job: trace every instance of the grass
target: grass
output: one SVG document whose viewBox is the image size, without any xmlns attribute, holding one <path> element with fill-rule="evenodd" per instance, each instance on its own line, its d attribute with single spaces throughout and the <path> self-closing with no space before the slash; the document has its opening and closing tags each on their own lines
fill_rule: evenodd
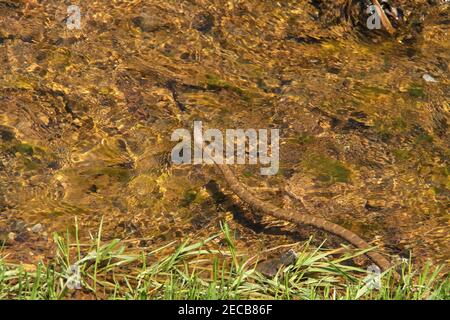
<svg viewBox="0 0 450 320">
<path fill-rule="evenodd" d="M 187 240 L 176 246 L 173 242 L 149 252 L 128 252 L 124 243 L 116 239 L 103 243 L 102 238 L 102 225 L 97 235 L 91 237 L 91 243 L 81 244 L 78 238 L 78 230 L 76 226 L 74 243 L 68 233 L 64 237 L 55 233 L 56 253 L 53 260 L 33 266 L 10 263 L 0 254 L 0 299 L 72 299 L 77 298 L 102 299 L 307 299 L 449 299 L 449 277 L 441 275 L 443 269 L 426 264 L 421 271 L 416 270 L 410 261 L 401 265 L 401 279 L 395 282 L 391 270 L 381 274 L 381 285 L 379 290 L 371 289 L 364 280 L 368 274 L 366 270 L 350 265 L 348 261 L 365 253 L 357 250 L 346 250 L 338 255 L 336 250 L 326 250 L 322 248 L 312 248 L 308 241 L 298 250 L 296 262 L 292 265 L 280 268 L 277 274 L 271 278 L 266 277 L 256 270 L 257 259 L 245 257 L 237 252 L 229 226 L 223 224 L 222 233 L 199 242 L 193 243 Z M 73 289 L 74 265 L 79 272 L 80 290 Z"/>
</svg>

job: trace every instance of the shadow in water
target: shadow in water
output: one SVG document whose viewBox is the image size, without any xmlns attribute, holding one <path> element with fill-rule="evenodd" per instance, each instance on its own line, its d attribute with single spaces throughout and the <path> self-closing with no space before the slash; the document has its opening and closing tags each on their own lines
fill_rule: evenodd
<svg viewBox="0 0 450 320">
<path fill-rule="evenodd" d="M 311 234 L 314 234 L 316 240 L 312 241 L 320 243 L 318 240 L 325 238 L 311 227 L 305 226 L 295 231 L 288 230 L 284 227 L 270 226 L 266 223 L 262 221 L 262 216 L 248 207 L 244 209 L 243 207 L 235 203 L 230 195 L 223 193 L 216 181 L 210 180 L 205 186 L 216 204 L 224 210 L 232 213 L 234 221 L 244 227 L 249 229 L 258 234 L 262 233 L 267 235 L 282 236 L 288 237 L 294 241 L 304 241 L 308 240 Z"/>
</svg>

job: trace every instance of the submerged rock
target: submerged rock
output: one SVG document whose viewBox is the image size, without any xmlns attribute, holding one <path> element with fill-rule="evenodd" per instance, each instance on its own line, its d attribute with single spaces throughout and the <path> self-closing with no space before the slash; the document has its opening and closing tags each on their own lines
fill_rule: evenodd
<svg viewBox="0 0 450 320">
<path fill-rule="evenodd" d="M 42 224 L 39 223 L 35 225 L 31 228 L 32 233 L 33 232 L 34 233 L 38 233 L 42 232 L 43 228 Z"/>
<path fill-rule="evenodd" d="M 425 73 L 422 78 L 427 82 L 431 82 L 434 83 L 438 82 L 435 78 L 427 73 Z"/>
<path fill-rule="evenodd" d="M 281 255 L 280 257 L 266 260 L 261 263 L 257 265 L 257 270 L 267 277 L 274 277 L 282 267 L 286 267 L 295 263 L 297 259 L 297 255 L 294 250 L 291 249 Z"/>
</svg>

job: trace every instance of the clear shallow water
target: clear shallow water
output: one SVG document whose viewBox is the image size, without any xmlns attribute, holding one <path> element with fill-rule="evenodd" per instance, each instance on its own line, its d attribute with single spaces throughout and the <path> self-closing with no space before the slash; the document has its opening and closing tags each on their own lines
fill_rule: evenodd
<svg viewBox="0 0 450 320">
<path fill-rule="evenodd" d="M 262 177 L 255 166 L 236 166 L 240 180 L 252 187 L 288 188 L 289 194 L 260 192 L 261 197 L 278 205 L 305 210 L 339 223 L 384 248 L 387 253 L 406 257 L 410 250 L 417 261 L 446 262 L 449 258 L 449 221 L 448 48 L 448 5 L 429 5 L 422 1 L 397 1 L 406 10 L 408 21 L 395 38 L 353 26 L 337 18 L 342 3 L 327 6 L 319 3 L 288 1 L 278 4 L 271 1 L 110 1 L 81 2 L 81 30 L 67 30 L 64 20 L 67 4 L 56 1 L 0 1 L 0 135 L 0 238 L 7 240 L 6 250 L 16 259 L 33 261 L 52 254 L 51 232 L 72 228 L 76 217 L 85 236 L 96 230 L 103 216 L 106 238 L 125 238 L 135 245 L 146 247 L 189 236 L 201 238 L 219 231 L 219 221 L 226 219 L 236 231 L 239 246 L 253 254 L 266 248 L 306 239 L 313 233 L 318 243 L 328 236 L 309 228 L 294 232 L 296 228 L 266 218 L 253 220 L 246 205 L 236 205 L 226 188 L 219 192 L 217 183 L 225 187 L 223 179 L 209 166 L 171 166 L 169 156 L 173 144 L 169 137 L 175 128 L 191 128 L 193 120 L 201 120 L 210 128 L 279 128 L 281 132 L 280 173 L 273 177 Z M 27 229 L 38 223 L 44 228 L 35 233 Z M 437 82 L 428 82 L 422 77 L 430 74 Z M 335 245 L 340 241 L 331 237 L 328 244 Z"/>
</svg>

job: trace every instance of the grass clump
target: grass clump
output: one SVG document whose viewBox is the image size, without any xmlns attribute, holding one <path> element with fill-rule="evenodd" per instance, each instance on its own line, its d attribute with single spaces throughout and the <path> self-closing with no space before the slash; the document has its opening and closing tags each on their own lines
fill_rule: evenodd
<svg viewBox="0 0 450 320">
<path fill-rule="evenodd" d="M 72 299 L 76 298 L 111 299 L 308 299 L 447 299 L 449 295 L 449 278 L 440 276 L 442 268 L 438 267 L 433 268 L 428 264 L 420 271 L 415 269 L 410 262 L 402 265 L 401 277 L 400 281 L 395 281 L 390 270 L 381 274 L 379 290 L 372 290 L 364 279 L 368 274 L 366 270 L 347 264 L 350 260 L 365 253 L 357 250 L 346 250 L 337 257 L 337 250 L 326 250 L 322 248 L 312 248 L 308 242 L 301 246 L 294 264 L 280 268 L 274 277 L 266 277 L 257 271 L 258 257 L 249 258 L 239 253 L 234 243 L 229 227 L 225 223 L 222 227 L 222 233 L 199 242 L 193 243 L 187 240 L 175 246 L 173 242 L 149 252 L 127 252 L 125 244 L 116 239 L 105 243 L 101 240 L 101 227 L 96 237 L 88 244 L 81 244 L 78 238 L 78 231 L 76 227 L 74 243 L 70 240 L 69 233 L 64 237 L 55 234 L 56 253 L 54 260 L 31 267 L 7 262 L 6 257 L 0 258 L 0 299 Z M 77 289 L 73 282 L 74 266 L 77 268 L 79 285 Z"/>
</svg>

